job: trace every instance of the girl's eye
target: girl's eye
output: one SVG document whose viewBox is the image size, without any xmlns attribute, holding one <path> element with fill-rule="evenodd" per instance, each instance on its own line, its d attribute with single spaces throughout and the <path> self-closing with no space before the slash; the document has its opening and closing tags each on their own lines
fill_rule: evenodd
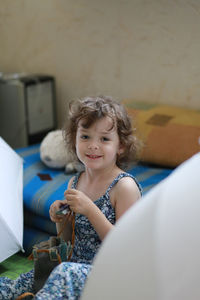
<svg viewBox="0 0 200 300">
<path fill-rule="evenodd" d="M 82 134 L 81 139 L 85 139 L 84 140 L 89 138 L 89 136 L 87 135 L 83 135 Z"/>
<path fill-rule="evenodd" d="M 106 137 L 102 137 L 102 140 L 105 142 L 110 140 Z"/>
</svg>

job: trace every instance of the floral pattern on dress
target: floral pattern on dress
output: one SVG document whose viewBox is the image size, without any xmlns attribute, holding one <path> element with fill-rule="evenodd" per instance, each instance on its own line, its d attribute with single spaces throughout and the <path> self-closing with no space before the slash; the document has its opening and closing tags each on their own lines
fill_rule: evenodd
<svg viewBox="0 0 200 300">
<path fill-rule="evenodd" d="M 75 263 L 67 262 L 69 263 L 63 263 L 56 267 L 49 277 L 46 283 L 42 289 L 36 294 L 35 298 L 36 300 L 53 299 L 59 300 L 62 299 L 66 299 L 75 300 L 79 299 L 87 278 L 89 274 L 92 267 L 91 265 Z"/>
</svg>

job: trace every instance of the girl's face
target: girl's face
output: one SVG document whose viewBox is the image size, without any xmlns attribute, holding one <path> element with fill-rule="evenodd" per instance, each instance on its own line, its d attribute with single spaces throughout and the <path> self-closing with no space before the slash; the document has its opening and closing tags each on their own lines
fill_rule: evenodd
<svg viewBox="0 0 200 300">
<path fill-rule="evenodd" d="M 117 164 L 116 163 L 117 155 L 123 152 L 123 150 L 120 144 L 119 137 L 115 126 L 113 126 L 113 122 L 111 118 L 107 117 L 103 117 L 97 121 L 88 128 L 84 128 L 83 123 L 84 125 L 84 120 L 80 120 L 78 124 L 77 132 L 76 137 L 76 152 L 79 159 L 85 166 L 86 168 L 97 169 L 103 169 L 111 167 Z"/>
</svg>

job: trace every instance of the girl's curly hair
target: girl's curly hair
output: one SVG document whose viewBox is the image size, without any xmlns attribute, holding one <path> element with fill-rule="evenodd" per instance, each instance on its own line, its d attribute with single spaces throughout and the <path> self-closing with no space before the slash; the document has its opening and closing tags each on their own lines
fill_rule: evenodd
<svg viewBox="0 0 200 300">
<path fill-rule="evenodd" d="M 78 124 L 80 120 L 85 120 L 84 127 L 89 128 L 95 121 L 107 116 L 113 120 L 113 126 L 116 126 L 120 142 L 124 149 L 123 153 L 118 155 L 116 163 L 118 167 L 125 167 L 129 161 L 133 161 L 137 159 L 141 144 L 135 134 L 135 128 L 132 127 L 131 121 L 123 105 L 115 100 L 109 96 L 99 96 L 95 97 L 87 97 L 74 101 L 69 104 L 69 116 L 66 124 L 63 129 L 63 134 L 64 138 L 69 150 L 76 156 L 76 137 Z"/>
</svg>

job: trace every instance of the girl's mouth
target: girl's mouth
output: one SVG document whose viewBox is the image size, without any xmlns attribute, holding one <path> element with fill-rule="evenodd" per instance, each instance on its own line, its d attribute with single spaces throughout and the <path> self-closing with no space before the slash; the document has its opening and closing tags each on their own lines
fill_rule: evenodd
<svg viewBox="0 0 200 300">
<path fill-rule="evenodd" d="M 92 155 L 86 154 L 87 157 L 91 159 L 97 159 L 101 157 L 100 155 Z"/>
</svg>

